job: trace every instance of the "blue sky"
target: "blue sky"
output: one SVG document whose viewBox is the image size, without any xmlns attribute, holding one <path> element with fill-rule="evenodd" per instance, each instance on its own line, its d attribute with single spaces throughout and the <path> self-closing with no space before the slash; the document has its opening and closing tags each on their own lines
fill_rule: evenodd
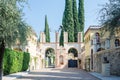
<svg viewBox="0 0 120 80">
<path fill-rule="evenodd" d="M 54 33 L 57 29 L 58 31 L 58 29 L 62 22 L 62 18 L 65 5 L 65 0 L 28 0 L 28 5 L 26 6 L 25 7 L 23 11 L 25 14 L 24 19 L 29 25 L 33 27 L 33 28 L 39 37 L 40 32 L 43 31 L 44 31 L 44 27 L 45 21 L 44 23 L 45 19 L 45 15 L 47 15 L 49 27 L 50 27 L 51 35 L 51 41 L 54 42 L 55 40 L 54 41 L 55 37 L 54 39 L 55 35 Z M 100 4 L 101 5 L 105 3 L 106 1 L 107 3 L 107 0 L 84 0 L 85 16 L 85 32 L 87 28 L 91 25 L 99 25 L 99 23 L 97 18 L 99 17 L 98 15 L 99 11 L 101 8 Z M 77 1 L 78 3 L 78 0 Z"/>
</svg>

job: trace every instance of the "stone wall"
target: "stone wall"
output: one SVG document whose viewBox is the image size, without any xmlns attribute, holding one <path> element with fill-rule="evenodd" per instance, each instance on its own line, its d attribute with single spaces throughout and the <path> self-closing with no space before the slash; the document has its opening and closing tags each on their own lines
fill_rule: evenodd
<svg viewBox="0 0 120 80">
<path fill-rule="evenodd" d="M 96 53 L 95 55 L 94 53 L 94 71 L 101 73 L 102 72 L 102 68 L 103 58 L 106 57 L 107 57 L 108 61 L 109 59 L 110 65 L 110 74 L 112 75 L 116 75 L 120 76 L 120 47 L 117 48 L 104 50 Z"/>
<path fill-rule="evenodd" d="M 81 69 L 85 69 L 85 52 L 83 52 L 80 54 L 79 55 L 78 59 L 79 57 L 79 64 L 80 62 L 79 67 Z"/>
</svg>

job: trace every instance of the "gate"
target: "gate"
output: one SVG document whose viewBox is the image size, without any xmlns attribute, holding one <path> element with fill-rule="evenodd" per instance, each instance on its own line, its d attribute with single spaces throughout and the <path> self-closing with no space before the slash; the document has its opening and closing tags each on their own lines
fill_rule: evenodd
<svg viewBox="0 0 120 80">
<path fill-rule="evenodd" d="M 68 68 L 77 68 L 78 67 L 77 60 L 68 60 Z"/>
</svg>

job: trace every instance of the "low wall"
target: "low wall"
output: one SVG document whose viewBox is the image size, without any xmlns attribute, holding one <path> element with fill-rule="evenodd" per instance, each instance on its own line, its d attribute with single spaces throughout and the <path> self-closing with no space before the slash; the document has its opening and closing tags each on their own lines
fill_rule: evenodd
<svg viewBox="0 0 120 80">
<path fill-rule="evenodd" d="M 120 47 L 117 48 L 104 50 L 96 53 L 95 55 L 94 53 L 94 71 L 101 73 L 102 72 L 102 68 L 103 58 L 106 57 L 107 57 L 108 61 L 109 59 L 110 65 L 110 74 L 112 75 L 116 75 L 120 76 Z"/>
</svg>

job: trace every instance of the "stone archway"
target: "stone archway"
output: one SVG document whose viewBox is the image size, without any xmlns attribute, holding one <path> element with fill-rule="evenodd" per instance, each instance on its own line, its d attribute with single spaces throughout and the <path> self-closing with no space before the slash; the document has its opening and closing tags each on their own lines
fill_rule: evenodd
<svg viewBox="0 0 120 80">
<path fill-rule="evenodd" d="M 70 48 L 68 51 L 68 56 L 73 56 L 72 60 L 73 59 L 74 59 L 78 57 L 78 52 L 76 48 Z"/>
<path fill-rule="evenodd" d="M 52 48 L 47 48 L 45 52 L 45 67 L 48 68 L 52 68 L 50 67 L 54 68 L 55 66 L 55 50 Z"/>
<path fill-rule="evenodd" d="M 68 68 L 77 68 L 78 66 L 78 53 L 77 49 L 73 48 L 70 48 L 68 51 Z"/>
</svg>

